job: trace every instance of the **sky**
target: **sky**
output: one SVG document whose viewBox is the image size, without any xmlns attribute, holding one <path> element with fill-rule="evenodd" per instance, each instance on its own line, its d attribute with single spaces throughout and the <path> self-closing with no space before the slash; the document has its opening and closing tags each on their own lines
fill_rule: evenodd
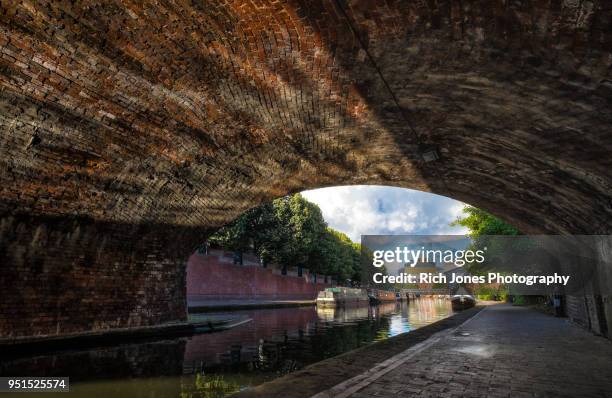
<svg viewBox="0 0 612 398">
<path fill-rule="evenodd" d="M 324 217 L 329 226 L 346 234 L 355 242 L 360 242 L 361 234 L 382 235 L 417 234 L 424 235 L 457 234 L 466 234 L 468 229 L 460 226 L 452 227 L 448 225 L 461 214 L 464 203 L 445 197 L 425 192 L 393 187 L 375 186 L 341 186 L 305 191 L 301 194 L 310 201 L 316 203 L 321 209 Z"/>
</svg>

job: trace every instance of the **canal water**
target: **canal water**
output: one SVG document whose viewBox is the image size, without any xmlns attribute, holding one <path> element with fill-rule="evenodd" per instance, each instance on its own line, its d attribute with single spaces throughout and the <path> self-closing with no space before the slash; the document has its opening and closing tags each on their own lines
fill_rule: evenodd
<svg viewBox="0 0 612 398">
<path fill-rule="evenodd" d="M 425 326 L 452 314 L 450 301 L 443 299 L 421 298 L 410 302 L 394 303 L 343 309 L 322 309 L 313 307 L 250 310 L 231 313 L 252 318 L 251 322 L 226 331 L 158 341 L 56 353 L 24 358 L 0 359 L 0 376 L 70 376 L 71 395 L 83 397 L 144 397 L 221 398 L 241 390 L 269 381 L 313 363 L 359 347 Z M 18 397 L 26 397 L 27 393 L 19 393 Z"/>
</svg>

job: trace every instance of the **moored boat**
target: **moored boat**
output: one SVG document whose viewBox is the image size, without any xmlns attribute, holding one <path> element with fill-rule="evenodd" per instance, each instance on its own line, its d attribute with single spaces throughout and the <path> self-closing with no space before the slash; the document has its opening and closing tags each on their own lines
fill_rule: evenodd
<svg viewBox="0 0 612 398">
<path fill-rule="evenodd" d="M 367 304 L 369 300 L 367 292 L 363 289 L 340 287 L 336 287 L 332 288 L 327 288 L 323 291 L 319 292 L 316 302 L 318 307 L 331 307 Z"/>
<path fill-rule="evenodd" d="M 451 296 L 451 304 L 453 310 L 462 310 L 474 307 L 475 305 L 475 298 L 470 295 L 460 294 L 458 295 Z"/>
<path fill-rule="evenodd" d="M 395 302 L 397 299 L 395 292 L 391 291 L 380 290 L 374 289 L 368 289 L 368 295 L 370 304 L 374 305 L 378 304 L 382 302 Z"/>
</svg>

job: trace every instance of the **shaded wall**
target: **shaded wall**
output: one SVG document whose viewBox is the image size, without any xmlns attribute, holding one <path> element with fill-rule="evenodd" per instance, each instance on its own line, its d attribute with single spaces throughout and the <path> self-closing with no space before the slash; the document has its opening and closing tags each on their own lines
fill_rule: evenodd
<svg viewBox="0 0 612 398">
<path fill-rule="evenodd" d="M 132 225 L 113 223 L 95 223 L 82 219 L 7 216 L 0 219 L 0 262 L 2 269 L 0 273 L 0 340 L 29 336 L 54 336 L 118 328 L 148 326 L 173 321 L 185 320 L 185 262 L 199 236 L 196 231 L 153 225 Z"/>
<path fill-rule="evenodd" d="M 319 276 L 316 284 L 309 281 L 308 273 L 305 271 L 302 277 L 291 275 L 281 275 L 277 268 L 265 268 L 255 265 L 234 265 L 232 259 L 232 253 L 219 250 L 211 250 L 208 255 L 195 254 L 190 257 L 187 269 L 187 295 L 189 300 L 257 299 L 314 300 L 319 292 L 332 284 L 324 282 L 323 277 Z"/>
<path fill-rule="evenodd" d="M 612 238 L 609 236 L 602 236 L 593 238 L 596 242 L 594 249 L 597 257 L 594 260 L 595 273 L 592 279 L 586 281 L 585 285 L 583 290 L 567 296 L 567 315 L 574 322 L 588 329 L 597 334 L 612 338 Z"/>
</svg>

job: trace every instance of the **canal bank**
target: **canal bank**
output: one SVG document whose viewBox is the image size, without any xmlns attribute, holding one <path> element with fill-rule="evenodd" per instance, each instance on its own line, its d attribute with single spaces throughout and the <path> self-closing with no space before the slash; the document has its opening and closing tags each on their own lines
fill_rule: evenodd
<svg viewBox="0 0 612 398">
<path fill-rule="evenodd" d="M 22 357 L 33 354 L 42 354 L 52 352 L 60 352 L 68 350 L 86 350 L 90 348 L 119 345 L 147 341 L 156 341 L 191 336 L 198 334 L 224 331 L 244 324 L 252 320 L 247 317 L 229 313 L 225 314 L 189 314 L 187 322 L 180 322 L 144 327 L 124 328 L 105 330 L 101 330 L 56 336 L 39 336 L 20 338 L 13 338 L 0 339 L 0 349 L 5 357 Z"/>
<path fill-rule="evenodd" d="M 366 372 L 376 365 L 428 339 L 439 332 L 457 327 L 480 312 L 485 307 L 481 305 L 476 307 L 453 315 L 449 317 L 411 331 L 407 333 L 397 335 L 388 339 L 380 341 L 313 364 L 301 370 L 294 372 L 275 380 L 241 392 L 233 396 L 240 398 L 280 397 L 287 398 L 309 397 L 322 391 L 329 389 L 346 380 Z"/>
<path fill-rule="evenodd" d="M 188 301 L 188 309 L 189 313 L 217 312 L 222 311 L 233 311 L 253 309 L 287 308 L 294 307 L 303 307 L 315 305 L 316 301 L 314 300 L 251 300 L 247 299 L 227 300 L 202 300 L 192 299 Z"/>
</svg>

